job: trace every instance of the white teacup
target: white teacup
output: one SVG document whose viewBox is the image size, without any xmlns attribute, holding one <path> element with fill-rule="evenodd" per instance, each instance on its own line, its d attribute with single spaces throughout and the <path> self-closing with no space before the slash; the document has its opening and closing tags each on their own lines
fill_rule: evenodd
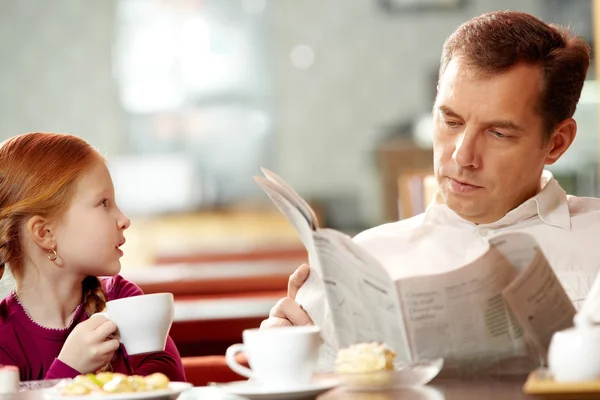
<svg viewBox="0 0 600 400">
<path fill-rule="evenodd" d="M 117 334 L 119 340 L 124 346 L 128 355 L 135 355 L 161 351 L 165 349 L 167 337 L 173 321 L 174 311 L 174 298 L 172 293 L 157 293 L 117 299 L 107 302 L 105 311 L 94 315 L 102 315 L 116 324 L 118 329 Z"/>
<path fill-rule="evenodd" d="M 591 326 L 581 326 L 557 332 L 553 335 L 549 348 L 548 357 L 548 362 L 549 368 L 554 378 L 558 382 L 576 382 L 594 380 L 600 379 L 600 326 Z"/>
<path fill-rule="evenodd" d="M 226 360 L 230 368 L 237 373 L 261 384 L 271 387 L 290 387 L 303 385 L 310 382 L 317 366 L 318 355 L 322 340 L 320 334 L 320 328 L 315 326 L 306 326 L 302 327 L 288 327 L 261 329 L 251 329 L 243 331 L 243 344 L 234 344 L 227 349 Z M 241 352 L 245 353 L 251 368 L 240 365 L 236 360 L 235 356 Z"/>
</svg>

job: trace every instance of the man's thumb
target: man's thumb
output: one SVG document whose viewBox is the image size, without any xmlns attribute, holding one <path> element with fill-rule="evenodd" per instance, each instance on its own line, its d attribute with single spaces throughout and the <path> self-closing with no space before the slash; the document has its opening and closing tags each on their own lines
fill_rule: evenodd
<svg viewBox="0 0 600 400">
<path fill-rule="evenodd" d="M 308 278 L 310 274 L 310 266 L 307 264 L 303 264 L 298 268 L 294 272 L 290 277 L 288 283 L 288 297 L 295 299 L 298 291 L 304 283 Z"/>
</svg>

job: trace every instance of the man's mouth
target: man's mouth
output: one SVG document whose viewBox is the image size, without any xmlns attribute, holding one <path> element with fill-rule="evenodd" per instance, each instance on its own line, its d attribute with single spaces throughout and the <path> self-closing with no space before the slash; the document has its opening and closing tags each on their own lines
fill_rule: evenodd
<svg viewBox="0 0 600 400">
<path fill-rule="evenodd" d="M 450 190 L 457 193 L 469 193 L 482 188 L 482 186 L 477 185 L 468 181 L 460 180 L 448 177 L 449 181 Z"/>
</svg>

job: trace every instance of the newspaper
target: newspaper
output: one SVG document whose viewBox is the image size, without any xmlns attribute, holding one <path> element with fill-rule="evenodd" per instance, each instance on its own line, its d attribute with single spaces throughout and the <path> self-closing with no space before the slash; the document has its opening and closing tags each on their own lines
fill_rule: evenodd
<svg viewBox="0 0 600 400">
<path fill-rule="evenodd" d="M 526 233 L 510 233 L 497 236 L 489 240 L 487 250 L 475 260 L 452 271 L 431 275 L 418 275 L 394 281 L 380 262 L 346 235 L 333 229 L 319 228 L 317 219 L 311 207 L 285 182 L 271 171 L 263 169 L 264 176 L 254 178 L 295 229 L 308 252 L 311 270 L 309 277 L 297 294 L 296 301 L 303 306 L 315 324 L 321 326 L 324 342 L 320 362 L 323 369 L 330 368 L 339 349 L 361 342 L 376 341 L 386 343 L 396 351 L 398 360 L 409 361 L 443 357 L 447 366 L 480 368 L 509 359 L 530 359 L 543 365 L 553 332 L 572 326 L 575 309 L 534 238 Z"/>
<path fill-rule="evenodd" d="M 600 303 L 600 274 L 594 280 L 585 299 L 581 305 L 575 318 L 575 326 L 583 326 L 598 325 L 600 322 L 600 307 L 598 306 Z"/>
</svg>

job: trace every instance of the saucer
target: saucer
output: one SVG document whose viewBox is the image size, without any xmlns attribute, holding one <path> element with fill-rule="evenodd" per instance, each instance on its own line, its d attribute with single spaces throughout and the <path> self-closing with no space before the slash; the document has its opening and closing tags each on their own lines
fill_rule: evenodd
<svg viewBox="0 0 600 400">
<path fill-rule="evenodd" d="M 387 370 L 357 373 L 337 373 L 333 376 L 337 376 L 347 391 L 382 391 L 400 388 L 406 388 L 422 386 L 428 383 L 439 374 L 445 361 L 441 358 L 433 360 L 424 360 L 408 363 L 401 363 L 395 364 L 393 370 Z"/>
<path fill-rule="evenodd" d="M 231 394 L 247 398 L 253 400 L 289 400 L 313 398 L 320 394 L 337 387 L 340 383 L 339 379 L 331 378 L 323 378 L 303 385 L 299 385 L 287 388 L 281 387 L 272 387 L 253 381 L 238 381 L 222 384 L 214 385 Z"/>
</svg>

